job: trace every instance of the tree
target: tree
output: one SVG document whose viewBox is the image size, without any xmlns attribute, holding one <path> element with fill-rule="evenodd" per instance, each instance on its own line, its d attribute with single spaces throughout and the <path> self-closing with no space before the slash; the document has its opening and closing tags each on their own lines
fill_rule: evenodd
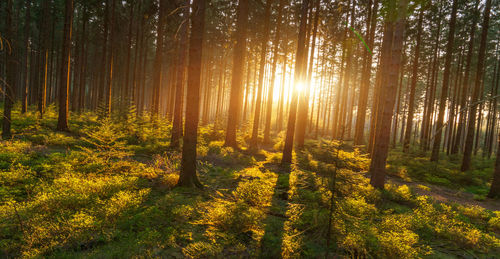
<svg viewBox="0 0 500 259">
<path fill-rule="evenodd" d="M 458 122 L 455 140 L 450 153 L 453 154 L 457 154 L 461 145 L 463 137 L 463 133 L 465 129 L 466 119 L 467 113 L 465 107 L 467 103 L 468 94 L 469 90 L 469 81 L 470 71 L 473 53 L 474 47 L 476 24 L 479 17 L 479 0 L 476 0 L 476 9 L 474 10 L 469 35 L 469 39 L 464 76 L 462 83 L 461 89 L 460 102 L 459 120 Z"/>
<path fill-rule="evenodd" d="M 6 7 L 6 18 L 5 22 L 6 30 L 5 38 L 9 43 L 10 47 L 5 49 L 6 53 L 5 57 L 6 59 L 6 82 L 4 100 L 4 108 L 2 122 L 2 139 L 9 139 L 12 137 L 11 130 L 11 112 L 15 96 L 17 67 L 17 63 L 15 59 L 15 54 L 16 43 L 14 37 L 14 33 L 12 27 L 12 0 L 7 0 Z"/>
<path fill-rule="evenodd" d="M 438 10 L 437 28 L 435 38 L 432 61 L 428 68 L 427 87 L 424 108 L 423 119 L 422 123 L 420 140 L 421 149 L 425 151 L 428 150 L 429 144 L 429 136 L 432 129 L 432 121 L 434 109 L 435 91 L 436 87 L 439 58 L 439 48 L 440 44 L 442 23 L 441 20 L 443 10 L 441 1 L 439 1 Z"/>
<path fill-rule="evenodd" d="M 270 139 L 271 121 L 273 109 L 272 110 L 273 104 L 273 100 L 275 83 L 277 62 L 279 58 L 278 52 L 281 34 L 282 23 L 282 19 L 284 6 L 286 4 L 285 0 L 280 0 L 278 8 L 278 12 L 276 20 L 276 28 L 275 37 L 273 43 L 273 59 L 271 71 L 271 79 L 268 93 L 267 102 L 266 116 L 265 120 L 264 137 L 263 143 L 269 143 Z"/>
<path fill-rule="evenodd" d="M 385 170 L 390 138 L 390 131 L 389 131 L 392 119 L 396 95 L 396 90 L 401 61 L 401 54 L 404 36 L 405 26 L 405 20 L 407 0 L 398 0 L 398 9 L 396 21 L 393 21 L 396 7 L 390 5 L 394 5 L 397 3 L 389 3 L 389 12 L 387 13 L 386 22 L 384 33 L 384 39 L 385 49 L 382 49 L 386 57 L 382 57 L 381 63 L 383 78 L 387 79 L 382 81 L 380 99 L 379 115 L 376 124 L 372 158 L 369 171 L 371 174 L 370 184 L 377 188 L 383 189 L 385 182 Z"/>
<path fill-rule="evenodd" d="M 307 78 L 304 83 L 307 87 L 305 95 L 303 99 L 302 98 L 304 108 L 300 110 L 298 114 L 297 133 L 297 148 L 303 148 L 305 139 L 309 102 L 310 90 L 314 61 L 314 54 L 316 46 L 316 39 L 317 35 L 320 12 L 320 0 L 315 0 L 315 12 L 313 24 L 312 43 L 309 58 L 308 69 L 307 74 Z M 304 71 L 306 68 L 307 64 L 304 65 Z M 312 10 L 310 16 L 312 19 Z M 309 40 L 309 37 L 306 39 Z M 305 73 L 306 71 L 302 72 Z M 300 101 L 299 106 L 300 108 Z"/>
<path fill-rule="evenodd" d="M 103 99 L 105 94 L 105 90 L 107 73 L 106 74 L 107 65 L 106 67 L 107 61 L 108 52 L 107 48 L 108 44 L 109 24 L 109 0 L 104 0 L 105 5 L 104 14 L 104 25 L 102 45 L 101 62 L 100 66 L 101 66 L 99 73 L 100 73 L 99 80 L 99 84 L 98 82 L 99 88 L 97 94 L 96 102 L 100 104 L 100 102 L 104 100 Z M 106 101 L 105 99 L 104 102 Z"/>
<path fill-rule="evenodd" d="M 60 83 L 61 81 L 59 96 L 59 114 L 58 119 L 57 130 L 62 131 L 69 131 L 68 122 L 69 104 L 68 95 L 69 97 L 70 79 L 70 73 L 71 57 L 70 53 L 71 43 L 72 28 L 73 12 L 73 0 L 65 0 L 65 16 L 64 20 L 63 41 L 62 58 L 60 68 Z"/>
<path fill-rule="evenodd" d="M 115 42 L 115 18 L 116 0 L 111 0 L 111 7 L 110 30 L 110 34 L 109 41 L 111 46 L 107 63 L 108 68 L 107 71 L 106 92 L 106 99 L 105 97 L 106 105 L 106 112 L 107 116 L 111 116 L 112 98 L 113 75 L 114 63 L 114 57 L 115 51 L 113 45 Z"/>
<path fill-rule="evenodd" d="M 488 192 L 488 197 L 493 198 L 500 196 L 500 136 L 499 134 L 498 141 L 497 154 L 494 171 L 493 178 L 489 193 Z"/>
<path fill-rule="evenodd" d="M 26 5 L 25 24 L 25 49 L 24 66 L 25 70 L 23 83 L 24 83 L 22 95 L 22 107 L 21 111 L 22 113 L 26 113 L 27 112 L 28 100 L 28 96 L 29 74 L 29 64 L 30 42 L 30 20 L 31 16 L 30 12 L 31 4 L 31 0 L 26 0 L 25 5 Z"/>
<path fill-rule="evenodd" d="M 87 60 L 88 49 L 86 27 L 88 20 L 88 13 L 87 6 L 83 6 L 83 12 L 81 34 L 82 43 L 81 44 L 81 56 L 80 63 L 81 61 L 79 76 L 79 84 L 78 82 L 79 87 L 78 100 L 73 100 L 78 102 L 77 112 L 81 112 L 84 108 L 85 104 L 86 82 Z"/>
<path fill-rule="evenodd" d="M 205 22 L 205 18 L 206 0 L 194 0 L 192 5 L 191 28 L 191 33 L 189 45 L 189 59 L 187 79 L 187 98 L 193 102 L 186 106 L 186 116 L 185 131 L 183 139 L 183 144 L 181 166 L 180 176 L 177 186 L 202 187 L 196 173 L 196 156 L 197 134 L 199 116 L 201 71 L 203 43 L 203 37 Z"/>
<path fill-rule="evenodd" d="M 303 0 L 302 3 L 300 15 L 300 21 L 298 38 L 295 65 L 294 84 L 292 96 L 289 106 L 289 111 L 286 135 L 284 147 L 283 151 L 283 155 L 281 163 L 284 165 L 290 164 L 292 161 L 292 155 L 294 139 L 296 119 L 297 115 L 297 104 L 299 96 L 297 85 L 303 82 L 304 78 L 305 47 L 306 36 L 307 15 L 309 4 L 309 0 Z"/>
<path fill-rule="evenodd" d="M 479 98 L 481 85 L 484 72 L 484 62 L 486 50 L 487 37 L 489 26 L 489 22 L 491 6 L 491 0 L 487 0 L 485 5 L 483 21 L 482 28 L 481 40 L 479 48 L 475 82 L 471 100 L 471 105 L 468 117 L 469 118 L 462 162 L 461 169 L 462 171 L 466 171 L 470 169 L 471 158 L 474 139 L 475 128 L 477 107 L 477 101 Z"/>
<path fill-rule="evenodd" d="M 187 0 L 184 3 L 184 7 L 183 18 L 187 20 L 182 22 L 180 29 L 180 37 L 178 53 L 176 86 L 175 87 L 175 104 L 174 109 L 172 130 L 171 143 L 171 147 L 175 148 L 179 148 L 179 140 L 181 136 L 182 132 L 183 120 L 182 115 L 183 109 L 184 89 L 186 69 L 185 66 L 185 62 L 187 54 L 187 49 L 182 47 L 187 44 L 189 27 L 187 25 L 189 22 L 189 1 Z"/>
<path fill-rule="evenodd" d="M 436 125 L 436 131 L 434 135 L 434 142 L 430 161 L 438 161 L 441 144 L 443 124 L 446 106 L 448 95 L 450 76 L 451 68 L 451 62 L 453 53 L 453 49 L 455 34 L 455 28 L 457 12 L 458 4 L 458 0 L 453 0 L 453 2 L 449 27 L 446 52 L 444 73 L 442 86 L 440 103 Z"/>
<path fill-rule="evenodd" d="M 225 141 L 225 145 L 236 148 L 237 146 L 236 134 L 239 121 L 242 103 L 242 81 L 246 52 L 246 41 L 248 18 L 248 0 L 239 0 L 238 5 L 237 13 L 236 36 L 236 42 L 233 53 L 233 64 L 231 84 L 231 88 L 227 127 Z"/>
<path fill-rule="evenodd" d="M 418 73 L 420 53 L 420 47 L 422 39 L 422 29 L 424 8 L 425 7 L 421 6 L 419 13 L 417 29 L 417 36 L 416 43 L 414 51 L 414 55 L 412 72 L 412 76 L 410 90 L 408 105 L 408 113 L 405 132 L 404 136 L 403 149 L 404 152 L 408 152 L 409 150 L 413 124 L 413 120 L 415 105 L 416 86 L 418 78 Z"/>
<path fill-rule="evenodd" d="M 251 143 L 251 149 L 257 149 L 260 118 L 262 103 L 262 98 L 264 85 L 264 71 L 267 59 L 266 58 L 268 41 L 269 37 L 269 31 L 271 15 L 271 5 L 274 0 L 267 0 L 266 4 L 264 17 L 265 21 L 263 27 L 263 34 L 261 44 L 260 62 L 258 84 L 257 97 L 256 97 L 254 117 L 252 132 Z"/>
<path fill-rule="evenodd" d="M 364 55 L 363 72 L 361 80 L 360 92 L 358 106 L 354 140 L 354 145 L 359 145 L 364 144 L 364 133 L 366 114 L 368 98 L 370 82 L 372 61 L 373 57 L 372 53 L 369 53 L 367 49 L 364 50 Z M 375 0 L 373 7 L 369 6 L 369 12 L 367 22 L 367 34 L 368 48 L 373 49 L 377 19 L 377 13 L 379 4 L 379 0 Z M 368 5 L 371 5 L 371 0 L 370 0 Z"/>
<path fill-rule="evenodd" d="M 162 81 L 162 73 L 163 51 L 164 34 L 165 20 L 165 7 L 166 3 L 165 0 L 160 0 L 159 5 L 159 14 L 157 30 L 156 45 L 156 51 L 154 63 L 153 79 L 152 104 L 152 118 L 155 122 L 159 113 L 160 90 L 160 86 Z"/>
<path fill-rule="evenodd" d="M 129 15 L 129 24 L 127 41 L 128 41 L 127 45 L 130 46 L 127 48 L 126 67 L 125 78 L 125 82 L 123 86 L 124 89 L 122 99 L 126 104 L 128 106 L 130 103 L 130 66 L 131 57 L 132 41 L 132 35 L 133 23 L 135 20 L 133 19 L 134 15 L 134 1 L 129 1 L 130 8 Z"/>
</svg>

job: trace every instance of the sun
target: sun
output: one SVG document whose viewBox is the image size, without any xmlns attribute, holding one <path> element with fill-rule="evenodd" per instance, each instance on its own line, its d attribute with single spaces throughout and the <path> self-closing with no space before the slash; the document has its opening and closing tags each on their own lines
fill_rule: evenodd
<svg viewBox="0 0 500 259">
<path fill-rule="evenodd" d="M 304 82 L 302 81 L 296 81 L 298 82 L 294 82 L 294 86 L 296 91 L 299 93 L 303 92 L 305 90 L 306 86 Z"/>
</svg>

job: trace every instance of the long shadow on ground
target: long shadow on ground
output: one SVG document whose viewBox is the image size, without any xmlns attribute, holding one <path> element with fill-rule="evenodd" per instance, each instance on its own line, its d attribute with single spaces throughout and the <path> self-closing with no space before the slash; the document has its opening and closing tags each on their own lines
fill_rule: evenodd
<svg viewBox="0 0 500 259">
<path fill-rule="evenodd" d="M 287 219 L 286 213 L 288 206 L 288 200 L 289 182 L 291 169 L 288 167 L 286 168 L 280 168 L 277 170 L 274 168 L 278 176 L 274 190 L 274 193 L 272 199 L 272 203 L 267 214 L 268 215 L 264 221 L 265 227 L 265 232 L 261 242 L 260 258 L 281 258 L 281 249 L 284 233 L 284 226 Z"/>
</svg>

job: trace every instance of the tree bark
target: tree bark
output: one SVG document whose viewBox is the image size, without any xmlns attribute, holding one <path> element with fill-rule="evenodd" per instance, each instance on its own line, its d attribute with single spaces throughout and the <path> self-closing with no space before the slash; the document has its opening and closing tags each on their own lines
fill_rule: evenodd
<svg viewBox="0 0 500 259">
<path fill-rule="evenodd" d="M 276 69 L 277 63 L 279 57 L 278 53 L 280 41 L 282 23 L 283 9 L 286 3 L 286 0 L 280 0 L 278 8 L 278 12 L 276 20 L 276 29 L 274 41 L 273 46 L 273 61 L 271 71 L 271 79 L 268 94 L 268 98 L 265 122 L 264 135 L 263 142 L 266 144 L 270 142 L 270 135 L 272 114 L 273 102 L 276 73 Z"/>
<path fill-rule="evenodd" d="M 266 4 L 264 17 L 265 21 L 264 22 L 260 53 L 260 62 L 258 84 L 257 97 L 255 105 L 256 105 L 252 130 L 252 134 L 250 144 L 250 148 L 254 150 L 258 149 L 258 138 L 260 118 L 262 105 L 262 97 L 264 89 L 264 71 L 267 59 L 266 58 L 269 35 L 271 12 L 271 5 L 274 0 L 267 0 Z"/>
<path fill-rule="evenodd" d="M 238 146 L 236 138 L 237 127 L 240 119 L 240 114 L 242 103 L 242 79 L 246 53 L 246 41 L 249 6 L 248 0 L 239 0 L 237 13 L 236 36 L 236 42 L 233 55 L 233 65 L 231 87 L 230 100 L 228 114 L 228 120 L 225 141 L 225 145 L 235 148 Z"/>
<path fill-rule="evenodd" d="M 493 198 L 500 196 L 500 136 L 499 134 L 498 140 L 497 155 L 496 159 L 494 172 L 492 182 L 489 193 L 488 192 L 488 197 Z"/>
<path fill-rule="evenodd" d="M 9 40 L 10 46 L 9 48 L 5 47 L 6 48 L 6 52 L 5 56 L 6 60 L 6 68 L 5 66 L 6 74 L 6 82 L 4 100 L 4 108 L 2 122 L 2 139 L 9 139 L 12 137 L 11 130 L 11 113 L 12 107 L 14 102 L 16 85 L 15 85 L 17 70 L 17 63 L 15 59 L 16 43 L 14 35 L 14 31 L 12 28 L 12 0 L 7 0 L 6 7 L 6 21 L 5 19 L 6 32 L 5 39 Z"/>
<path fill-rule="evenodd" d="M 159 15 L 157 28 L 156 47 L 156 51 L 153 70 L 152 95 L 152 119 L 155 123 L 158 118 L 159 112 L 160 88 L 162 81 L 162 73 L 163 53 L 164 37 L 165 17 L 166 0 L 159 0 Z"/>
<path fill-rule="evenodd" d="M 111 117 L 112 101 L 112 96 L 114 65 L 114 55 L 115 53 L 113 45 L 115 42 L 115 16 L 116 0 L 112 0 L 111 8 L 110 29 L 110 36 L 109 40 L 110 44 L 109 56 L 107 64 L 108 66 L 107 76 L 106 95 L 106 115 Z"/>
<path fill-rule="evenodd" d="M 41 48 L 42 66 L 42 80 L 38 94 L 38 111 L 40 115 L 40 118 L 42 118 L 45 111 L 46 103 L 47 89 L 47 85 L 49 77 L 48 69 L 49 57 L 48 58 L 49 52 L 49 24 L 50 10 L 49 6 L 50 4 L 50 0 L 44 0 L 42 4 L 42 10 L 43 14 L 42 21 L 43 19 L 42 26 L 42 44 Z"/>
<path fill-rule="evenodd" d="M 70 85 L 70 71 L 71 57 L 70 53 L 72 32 L 73 8 L 73 0 L 65 0 L 65 13 L 64 24 L 63 39 L 62 60 L 60 70 L 60 89 L 59 96 L 59 114 L 58 119 L 57 130 L 62 131 L 69 131 L 68 122 L 68 110 L 69 102 L 68 98 Z"/>
<path fill-rule="evenodd" d="M 413 62 L 412 75 L 408 107 L 408 115 L 407 119 L 403 145 L 403 152 L 408 152 L 409 150 L 410 143 L 413 124 L 414 108 L 415 104 L 416 86 L 418 78 L 418 73 L 420 53 L 421 37 L 422 32 L 423 16 L 424 8 L 425 7 L 421 6 L 418 19 L 417 32 L 417 36 L 415 48 L 413 52 L 415 52 Z"/>
<path fill-rule="evenodd" d="M 80 63 L 81 61 L 79 83 L 78 106 L 77 111 L 80 113 L 85 107 L 86 80 L 87 65 L 87 61 L 88 47 L 86 43 L 87 41 L 86 26 L 88 18 L 88 11 L 86 6 L 85 5 L 83 12 L 82 36 L 82 45 L 81 56 Z"/>
<path fill-rule="evenodd" d="M 25 70 L 23 82 L 22 102 L 21 114 L 27 113 L 28 99 L 29 74 L 29 64 L 30 42 L 30 20 L 31 16 L 30 12 L 31 4 L 31 0 L 26 0 L 25 5 L 26 5 L 25 22 L 25 45 L 24 68 Z"/>
<path fill-rule="evenodd" d="M 307 17 L 308 8 L 309 4 L 309 0 L 302 0 L 301 12 L 298 39 L 295 69 L 294 82 L 299 82 L 304 79 L 304 64 L 305 48 Z M 287 129 L 284 147 L 283 151 L 283 155 L 281 163 L 284 165 L 290 164 L 292 161 L 292 153 L 294 140 L 295 128 L 297 113 L 298 91 L 294 85 L 289 111 L 289 117 L 287 125 Z"/>
<path fill-rule="evenodd" d="M 491 0 L 487 0 L 484 12 L 481 40 L 479 49 L 477 65 L 475 83 L 471 100 L 471 105 L 469 113 L 469 119 L 466 138 L 465 142 L 463 158 L 461 168 L 462 171 L 466 171 L 470 169 L 470 166 L 472 153 L 474 138 L 477 108 L 477 103 L 476 103 L 479 98 L 483 75 L 484 73 L 484 62 L 486 51 L 488 28 L 489 30 L 489 22 L 491 6 Z"/>
<path fill-rule="evenodd" d="M 434 140 L 433 147 L 430 160 L 434 162 L 438 161 L 441 144 L 442 137 L 442 133 L 444 117 L 446 110 L 446 105 L 448 97 L 449 84 L 451 68 L 451 62 L 453 55 L 453 48 L 455 36 L 455 30 L 456 20 L 458 5 L 458 0 L 453 0 L 451 15 L 448 34 L 446 54 L 445 60 L 445 64 L 441 94 L 439 109 L 436 124 L 436 131 L 434 134 Z"/>
<path fill-rule="evenodd" d="M 371 52 L 370 54 L 366 48 L 364 54 L 363 73 L 361 76 L 361 83 L 359 97 L 358 107 L 358 111 L 356 115 L 356 126 L 354 134 L 354 145 L 363 145 L 365 142 L 364 137 L 365 127 L 366 113 L 368 102 L 368 94 L 370 90 L 370 81 L 372 66 L 373 56 Z M 379 0 L 375 0 L 372 7 L 369 8 L 368 18 L 366 22 L 367 32 L 368 47 L 373 51 L 373 45 L 375 38 L 375 32 L 377 25 L 377 17 L 379 2 Z"/>
<path fill-rule="evenodd" d="M 404 38 L 406 8 L 408 3 L 407 0 L 400 0 L 398 3 L 398 12 L 397 19 L 394 25 L 390 20 L 387 22 L 386 31 L 389 35 L 384 35 L 384 41 L 389 38 L 393 38 L 392 43 L 388 46 L 386 50 L 391 52 L 386 60 L 390 63 L 386 66 L 381 66 L 387 68 L 383 71 L 387 80 L 387 84 L 382 89 L 380 102 L 381 116 L 377 119 L 373 154 L 370 167 L 371 178 L 370 182 L 373 187 L 383 189 L 385 182 L 385 170 L 390 138 L 390 126 L 392 119 L 395 100 L 396 90 L 401 61 L 401 55 Z M 389 20 L 391 12 L 389 9 Z M 394 34 L 392 28 L 392 27 L 394 27 Z"/>
<path fill-rule="evenodd" d="M 104 14 L 105 12 L 104 20 L 103 41 L 102 46 L 101 61 L 101 65 L 100 63 L 101 68 L 99 72 L 100 73 L 99 82 L 98 99 L 96 100 L 97 104 L 97 106 L 100 106 L 103 99 L 105 95 L 105 91 L 107 72 L 106 74 L 107 66 L 107 59 L 108 53 L 107 55 L 108 49 L 107 51 L 108 41 L 108 37 L 109 29 L 108 31 L 109 20 L 108 15 L 109 17 L 109 0 L 104 0 L 105 6 Z M 105 103 L 105 98 L 104 101 Z"/>
<path fill-rule="evenodd" d="M 196 173 L 196 155 L 197 135 L 199 115 L 200 97 L 200 89 L 203 42 L 203 33 L 204 33 L 206 1 L 202 0 L 194 0 L 192 5 L 191 28 L 191 35 L 189 43 L 189 58 L 187 80 L 187 97 L 192 103 L 186 106 L 186 118 L 185 133 L 183 139 L 183 145 L 180 176 L 177 186 L 195 187 L 193 186 L 202 187 Z"/>
<path fill-rule="evenodd" d="M 124 90 L 123 93 L 122 102 L 124 102 L 127 108 L 130 104 L 130 64 L 131 56 L 132 42 L 132 38 L 133 22 L 135 21 L 134 16 L 134 6 L 135 2 L 133 1 L 129 1 L 130 6 L 129 19 L 129 24 L 127 40 L 128 41 L 127 46 L 127 52 L 126 63 L 125 82 L 123 86 Z"/>
<path fill-rule="evenodd" d="M 189 1 L 184 1 L 185 7 L 184 6 L 183 18 L 185 19 L 180 29 L 180 47 L 178 51 L 177 69 L 177 73 L 175 95 L 175 104 L 174 109 L 171 142 L 171 147 L 175 148 L 179 148 L 179 140 L 182 134 L 183 122 L 182 114 L 183 110 L 184 89 L 186 69 L 185 67 L 187 52 L 187 48 L 182 48 L 187 45 L 188 40 L 189 8 Z"/>
<path fill-rule="evenodd" d="M 489 111 L 493 114 L 492 115 L 490 126 L 490 132 L 488 144 L 487 149 L 487 157 L 490 158 L 492 153 L 493 145 L 494 144 L 493 140 L 495 133 L 496 122 L 497 118 L 496 114 L 497 108 L 497 98 L 493 98 L 495 99 L 491 100 L 492 111 Z M 493 91 L 493 96 L 497 96 L 498 92 L 498 89 L 500 85 L 500 57 L 497 56 L 497 60 L 496 69 L 497 67 L 496 76 L 496 83 L 494 84 Z"/>
</svg>

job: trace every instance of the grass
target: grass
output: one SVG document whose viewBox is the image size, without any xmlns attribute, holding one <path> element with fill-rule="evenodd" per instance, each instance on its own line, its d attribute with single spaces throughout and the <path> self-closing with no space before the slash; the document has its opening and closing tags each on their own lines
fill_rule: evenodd
<svg viewBox="0 0 500 259">
<path fill-rule="evenodd" d="M 198 173 L 206 188 L 202 191 L 174 187 L 178 178 L 180 154 L 169 148 L 170 125 L 163 122 L 153 126 L 147 118 L 99 120 L 92 114 L 71 117 L 70 126 L 72 133 L 54 133 L 56 116 L 52 106 L 42 121 L 33 112 L 25 115 L 13 114 L 15 139 L 0 142 L 0 253 L 2 257 L 97 258 L 158 257 L 181 258 L 300 257 L 309 258 L 324 257 L 326 252 L 341 257 L 409 258 L 430 257 L 493 257 L 500 252 L 500 212 L 452 204 L 437 203 L 428 197 L 416 195 L 413 189 L 405 185 L 387 185 L 385 192 L 371 188 L 365 174 L 369 161 L 366 155 L 348 145 L 327 141 L 308 141 L 304 150 L 295 154 L 296 163 L 289 168 L 279 167 L 281 138 L 274 139 L 275 147 L 255 153 L 223 147 L 224 132 L 207 125 L 200 129 Z M 390 163 L 391 173 L 405 172 L 406 176 L 427 181 L 425 177 L 450 180 L 460 176 L 451 160 L 440 163 L 434 173 L 420 176 L 432 166 L 419 159 L 409 165 L 403 154 L 392 153 Z M 486 185 L 488 175 L 478 172 L 459 180 L 462 185 L 477 193 Z M 326 250 L 332 181 L 331 174 L 337 172 L 330 250 Z M 240 143 L 245 147 L 245 134 L 240 134 Z M 428 168 L 415 171 L 423 165 Z"/>
</svg>

